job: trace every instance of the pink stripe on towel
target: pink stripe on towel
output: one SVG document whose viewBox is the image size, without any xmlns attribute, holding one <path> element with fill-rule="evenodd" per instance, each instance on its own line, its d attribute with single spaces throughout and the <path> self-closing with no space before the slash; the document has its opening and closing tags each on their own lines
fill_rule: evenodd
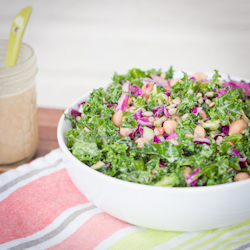
<svg viewBox="0 0 250 250">
<path fill-rule="evenodd" d="M 115 218 L 105 213 L 101 213 L 93 216 L 87 221 L 75 232 L 69 237 L 65 240 L 58 244 L 48 249 L 53 250 L 59 249 L 62 250 L 71 250 L 69 249 L 80 250 L 92 250 L 103 241 L 119 230 L 132 225 L 128 223 Z"/>
<path fill-rule="evenodd" d="M 50 224 L 64 211 L 71 207 L 89 202 L 78 190 L 73 183 L 67 173 L 66 169 L 63 169 L 46 176 L 44 176 L 16 190 L 0 203 L 0 229 L 0 244 L 6 242 L 16 239 L 26 237 L 39 231 Z"/>
</svg>

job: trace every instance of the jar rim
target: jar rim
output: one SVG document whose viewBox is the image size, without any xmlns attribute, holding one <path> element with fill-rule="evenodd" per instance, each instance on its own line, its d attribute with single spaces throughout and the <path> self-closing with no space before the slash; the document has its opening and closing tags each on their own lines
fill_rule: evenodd
<svg viewBox="0 0 250 250">
<path fill-rule="evenodd" d="M 0 73 L 8 73 L 8 71 L 13 71 L 11 70 L 16 69 L 18 70 L 16 72 L 17 74 L 19 70 L 18 69 L 19 68 L 23 67 L 23 65 L 27 64 L 28 61 L 34 57 L 34 51 L 32 47 L 26 43 L 23 43 L 22 41 L 21 46 L 25 47 L 23 48 L 28 48 L 29 52 L 29 56 L 28 56 L 23 60 L 12 66 L 6 67 L 0 67 Z M 6 39 L 0 39 L 0 45 L 7 45 L 8 47 L 8 40 Z M 6 56 L 7 54 L 7 49 L 6 51 Z M 21 47 L 20 48 L 21 50 Z"/>
<path fill-rule="evenodd" d="M 8 67 L 1 67 L 0 70 L 0 92 L 6 92 L 3 90 L 9 86 L 12 88 L 17 84 L 21 83 L 22 81 L 26 81 L 32 77 L 37 73 L 36 59 L 35 54 L 33 48 L 29 45 L 25 43 L 21 43 L 20 51 L 18 57 L 18 63 L 15 65 Z M 5 61 L 5 58 L 7 54 L 8 40 L 6 40 L 0 39 L 0 55 L 1 65 L 4 65 Z"/>
</svg>

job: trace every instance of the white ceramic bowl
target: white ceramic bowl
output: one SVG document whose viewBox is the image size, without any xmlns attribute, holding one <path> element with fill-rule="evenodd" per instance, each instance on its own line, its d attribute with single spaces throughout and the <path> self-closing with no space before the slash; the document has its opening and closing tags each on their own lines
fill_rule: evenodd
<svg viewBox="0 0 250 250">
<path fill-rule="evenodd" d="M 74 157 L 68 149 L 65 137 L 67 131 L 71 128 L 71 124 L 69 120 L 64 120 L 64 114 L 59 122 L 57 134 L 59 145 L 63 153 L 63 159 L 70 177 L 80 192 L 98 207 L 109 214 L 124 221 L 140 226 L 154 229 L 180 231 L 195 231 L 212 229 L 230 225 L 242 222 L 250 218 L 250 179 L 238 182 L 211 186 L 195 187 L 191 188 L 183 187 L 161 187 L 144 185 L 125 181 L 108 176 L 90 168 Z M 65 112 L 67 113 L 69 108 L 73 108 L 77 109 L 77 104 L 88 99 L 88 93 L 74 102 Z M 234 77 L 233 79 L 239 80 L 243 78 Z"/>
</svg>

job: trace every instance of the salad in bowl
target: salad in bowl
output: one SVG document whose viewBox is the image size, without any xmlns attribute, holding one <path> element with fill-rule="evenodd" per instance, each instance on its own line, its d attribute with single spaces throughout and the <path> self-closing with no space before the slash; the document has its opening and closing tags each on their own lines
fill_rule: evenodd
<svg viewBox="0 0 250 250">
<path fill-rule="evenodd" d="M 208 74 L 176 72 L 170 67 L 169 71 L 153 70 L 143 71 L 135 68 L 123 75 L 114 74 L 111 84 L 104 88 L 96 89 L 74 101 L 66 110 L 58 124 L 57 135 L 64 163 L 70 178 L 82 194 L 99 208 L 111 215 L 134 225 L 161 230 L 190 231 L 207 230 L 236 224 L 250 219 L 250 168 L 250 128 L 249 124 L 250 112 L 250 84 L 236 77 L 229 78 L 226 74 L 221 76 L 217 71 Z"/>
<path fill-rule="evenodd" d="M 208 186 L 240 181 L 250 178 L 250 84 L 243 81 L 223 80 L 216 69 L 210 79 L 202 73 L 197 73 L 189 75 L 183 71 L 183 78 L 173 78 L 173 69 L 171 66 L 168 71 L 154 70 L 143 71 L 138 69 L 133 69 L 123 76 L 115 73 L 112 79 L 113 83 L 106 89 L 102 88 L 94 89 L 87 100 L 79 103 L 77 109 L 71 108 L 65 118 L 71 120 L 72 128 L 66 133 L 67 145 L 74 156 L 89 167 L 107 175 L 126 181 L 155 186 L 174 187 L 185 187 Z"/>
</svg>

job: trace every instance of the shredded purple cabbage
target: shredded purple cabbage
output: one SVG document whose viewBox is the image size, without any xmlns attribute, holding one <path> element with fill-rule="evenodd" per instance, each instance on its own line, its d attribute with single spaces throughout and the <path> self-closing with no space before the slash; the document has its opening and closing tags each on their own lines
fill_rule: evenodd
<svg viewBox="0 0 250 250">
<path fill-rule="evenodd" d="M 169 81 L 157 75 L 150 74 L 152 75 L 150 75 L 152 78 L 153 79 L 149 78 L 143 78 L 140 80 L 145 81 L 152 83 L 154 83 L 159 86 L 171 88 L 168 82 Z"/>
<path fill-rule="evenodd" d="M 142 126 L 140 125 L 138 126 L 141 137 L 143 137 L 143 130 L 144 130 Z"/>
<path fill-rule="evenodd" d="M 246 166 L 247 161 L 247 157 L 242 157 L 244 158 L 239 158 L 240 167 L 243 168 L 247 167 Z"/>
<path fill-rule="evenodd" d="M 222 89 L 216 94 L 216 98 L 217 97 L 221 96 L 227 92 L 229 91 L 226 89 Z"/>
<path fill-rule="evenodd" d="M 143 117 L 142 114 L 142 110 L 141 109 L 139 110 L 134 114 L 133 115 L 135 119 L 136 120 L 137 120 Z"/>
<path fill-rule="evenodd" d="M 210 140 L 207 138 L 194 138 L 193 141 L 198 144 L 202 144 L 205 143 L 209 145 L 210 145 Z"/>
<path fill-rule="evenodd" d="M 185 180 L 185 183 L 190 185 L 194 185 L 193 186 L 197 184 L 198 180 L 198 178 L 194 176 L 200 172 L 200 168 L 196 168 Z"/>
<path fill-rule="evenodd" d="M 78 107 L 79 107 L 83 104 L 87 103 L 85 102 L 87 101 L 84 101 L 80 103 L 79 102 Z"/>
<path fill-rule="evenodd" d="M 165 168 L 169 166 L 167 165 L 161 160 L 160 159 L 159 165 L 161 168 Z"/>
<path fill-rule="evenodd" d="M 196 108 L 192 108 L 190 111 L 197 116 L 199 113 L 199 111 L 200 113 L 203 108 L 201 107 L 194 107 Z"/>
<path fill-rule="evenodd" d="M 171 117 L 171 116 L 165 106 L 163 106 L 163 112 L 166 117 Z"/>
<path fill-rule="evenodd" d="M 166 137 L 166 141 L 170 141 L 172 139 L 177 140 L 178 137 L 177 134 L 174 133 Z"/>
<path fill-rule="evenodd" d="M 121 96 L 118 101 L 118 104 L 115 111 L 117 112 L 117 111 L 121 110 L 123 113 L 126 109 L 126 107 L 128 103 L 129 97 L 129 95 L 124 93 L 122 93 Z"/>
<path fill-rule="evenodd" d="M 143 78 L 140 80 L 152 83 L 156 83 L 154 82 L 156 81 L 150 78 Z M 146 85 L 146 87 L 147 87 L 147 86 Z"/>
<path fill-rule="evenodd" d="M 165 86 L 170 87 L 168 82 L 169 81 L 164 78 L 160 77 L 161 76 L 150 74 L 152 75 L 150 75 L 152 79 L 159 83 L 160 85 L 164 87 Z"/>
<path fill-rule="evenodd" d="M 213 139 L 215 139 L 216 141 L 217 137 L 221 136 L 222 137 L 226 136 L 225 135 L 224 133 L 220 133 L 218 134 L 213 134 L 211 135 Z"/>
<path fill-rule="evenodd" d="M 138 125 L 139 124 L 143 126 L 143 125 L 146 126 L 153 126 L 153 123 L 148 120 L 148 117 L 144 117 L 137 120 Z"/>
<path fill-rule="evenodd" d="M 134 136 L 136 131 L 138 130 L 138 127 L 130 129 L 127 135 L 128 136 L 129 136 L 132 140 Z"/>
<path fill-rule="evenodd" d="M 117 105 L 118 104 L 106 104 L 107 108 L 115 107 L 116 109 Z"/>
<path fill-rule="evenodd" d="M 202 124 L 200 123 L 205 122 L 211 119 L 209 118 L 202 118 L 204 119 L 198 120 L 197 124 Z"/>
<path fill-rule="evenodd" d="M 172 117 L 171 116 L 166 108 L 166 106 L 159 106 L 155 107 L 153 110 L 152 108 L 152 112 L 155 114 L 152 116 L 157 117 L 161 117 L 163 115 L 168 117 Z"/>
<path fill-rule="evenodd" d="M 153 143 L 160 143 L 161 141 L 155 134 L 153 138 Z"/>
<path fill-rule="evenodd" d="M 243 88 L 245 90 L 243 94 L 248 97 L 250 97 L 250 83 L 247 83 L 243 81 L 239 82 L 238 82 L 231 80 L 228 82 L 224 82 L 223 85 L 228 87 L 231 88 Z"/>
<path fill-rule="evenodd" d="M 240 157 L 241 159 L 242 157 L 242 156 L 240 152 L 234 148 L 232 148 L 233 154 L 232 152 L 231 157 L 232 155 L 236 155 Z"/>
<path fill-rule="evenodd" d="M 152 109 L 153 114 L 154 113 L 162 107 L 163 106 L 156 106 L 156 107 Z"/>
<path fill-rule="evenodd" d="M 245 168 L 246 167 L 247 157 L 242 157 L 241 153 L 237 150 L 234 148 L 232 148 L 233 153 L 229 156 L 235 155 L 239 156 L 239 161 L 241 168 Z"/>
<path fill-rule="evenodd" d="M 122 86 L 122 90 L 125 92 L 130 93 L 131 82 L 130 81 L 126 81 Z"/>
<path fill-rule="evenodd" d="M 221 131 L 221 133 L 226 134 L 224 135 L 229 135 L 229 127 L 227 124 L 226 126 L 222 126 Z"/>
<path fill-rule="evenodd" d="M 130 87 L 131 93 L 132 94 L 136 96 L 139 96 L 143 94 L 144 92 L 138 87 L 140 86 L 134 85 Z"/>
<path fill-rule="evenodd" d="M 81 116 L 81 113 L 78 111 L 72 108 L 72 109 L 69 110 L 69 115 L 72 116 L 73 115 L 76 119 L 77 116 Z"/>
</svg>

